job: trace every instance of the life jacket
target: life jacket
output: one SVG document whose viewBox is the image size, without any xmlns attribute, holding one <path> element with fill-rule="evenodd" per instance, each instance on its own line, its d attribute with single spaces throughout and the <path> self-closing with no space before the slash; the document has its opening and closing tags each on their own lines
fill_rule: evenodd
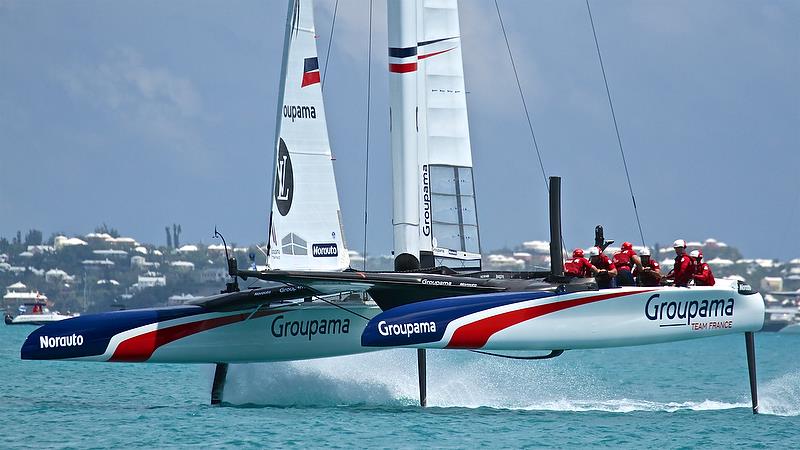
<svg viewBox="0 0 800 450">
<path fill-rule="evenodd" d="M 697 286 L 715 286 L 715 280 L 712 272 L 708 264 L 704 263 L 700 263 L 695 265 L 693 276 L 692 276 Z"/>
<path fill-rule="evenodd" d="M 692 260 L 686 253 L 679 256 L 676 256 L 673 270 L 674 286 L 684 287 L 688 286 L 688 282 L 692 279 L 694 269 Z"/>
<path fill-rule="evenodd" d="M 589 261 L 584 257 L 578 257 L 566 261 L 564 264 L 565 273 L 574 276 L 583 278 L 587 278 L 591 276 L 591 265 Z"/>
<path fill-rule="evenodd" d="M 632 273 L 636 278 L 638 286 L 659 286 L 661 281 L 660 266 L 658 262 L 651 258 L 649 258 L 646 264 L 643 261 L 643 267 L 648 270 L 639 271 L 638 267 L 634 267 Z"/>
<path fill-rule="evenodd" d="M 624 270 L 631 271 L 633 266 L 632 256 L 636 253 L 632 250 L 623 250 L 618 252 L 613 255 L 613 262 L 618 270 Z"/>
<path fill-rule="evenodd" d="M 595 263 L 591 263 L 596 267 L 601 270 L 614 270 L 616 267 L 614 263 L 604 254 L 599 254 Z"/>
</svg>

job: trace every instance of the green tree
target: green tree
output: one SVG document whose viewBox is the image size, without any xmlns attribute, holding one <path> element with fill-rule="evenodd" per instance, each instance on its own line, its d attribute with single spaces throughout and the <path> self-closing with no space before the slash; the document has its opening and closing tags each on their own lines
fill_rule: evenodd
<svg viewBox="0 0 800 450">
<path fill-rule="evenodd" d="M 42 231 L 34 229 L 30 229 L 27 233 L 25 237 L 25 241 L 24 242 L 26 246 L 33 245 L 41 245 L 43 240 Z"/>
</svg>

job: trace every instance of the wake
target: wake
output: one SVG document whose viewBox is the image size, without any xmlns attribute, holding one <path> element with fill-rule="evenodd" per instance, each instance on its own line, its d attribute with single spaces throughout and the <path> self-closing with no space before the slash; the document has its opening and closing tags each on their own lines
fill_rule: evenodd
<svg viewBox="0 0 800 450">
<path fill-rule="evenodd" d="M 496 358 L 479 357 L 467 352 L 428 352 L 428 403 L 430 407 L 488 408 L 533 411 L 587 412 L 592 411 L 618 413 L 646 412 L 715 411 L 750 407 L 749 397 L 734 402 L 710 399 L 699 401 L 669 402 L 622 398 L 594 377 L 592 368 L 571 365 L 521 364 Z M 418 404 L 418 393 L 415 350 L 400 349 L 352 356 L 295 362 L 231 365 L 224 397 L 225 403 L 235 405 L 256 405 L 290 407 L 337 406 L 414 407 Z M 800 370 L 769 381 L 760 381 L 760 413 L 781 416 L 800 416 Z"/>
</svg>

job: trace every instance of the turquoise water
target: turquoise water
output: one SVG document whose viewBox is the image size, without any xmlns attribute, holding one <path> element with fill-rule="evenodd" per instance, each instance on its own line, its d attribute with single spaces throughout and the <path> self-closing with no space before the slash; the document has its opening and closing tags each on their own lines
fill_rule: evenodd
<svg viewBox="0 0 800 450">
<path fill-rule="evenodd" d="M 569 352 L 550 361 L 511 361 L 461 352 L 429 351 L 429 408 L 418 408 L 414 350 L 398 350 L 317 361 L 231 366 L 225 401 L 237 406 L 218 408 L 208 406 L 212 366 L 196 366 L 19 361 L 19 349 L 30 328 L 2 326 L 0 330 L 0 378 L 4 390 L 0 402 L 1 448 L 71 447 L 75 448 L 212 446 L 217 447 L 502 447 L 579 446 L 690 448 L 713 447 L 797 448 L 800 444 L 800 335 L 756 334 L 762 415 L 751 415 L 743 337 L 739 335 L 644 347 Z"/>
</svg>

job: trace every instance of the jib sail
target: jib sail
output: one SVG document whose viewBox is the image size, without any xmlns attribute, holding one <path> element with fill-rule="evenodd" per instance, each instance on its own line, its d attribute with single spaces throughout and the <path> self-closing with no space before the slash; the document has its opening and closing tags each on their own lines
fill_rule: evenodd
<svg viewBox="0 0 800 450">
<path fill-rule="evenodd" d="M 269 265 L 271 269 L 337 270 L 349 267 L 349 258 L 344 242 L 339 203 L 334 175 L 321 88 L 320 70 L 317 54 L 312 0 L 296 0 L 289 2 L 289 8 L 282 71 L 282 78 L 276 127 L 275 174 L 269 235 Z"/>
</svg>

